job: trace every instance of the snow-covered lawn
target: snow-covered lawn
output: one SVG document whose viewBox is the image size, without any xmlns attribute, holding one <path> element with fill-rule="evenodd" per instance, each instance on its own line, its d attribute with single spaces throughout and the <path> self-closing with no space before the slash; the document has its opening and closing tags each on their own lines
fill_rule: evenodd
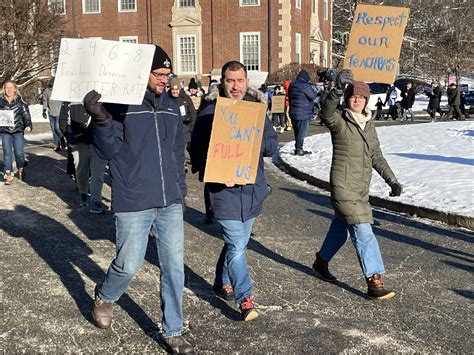
<svg viewBox="0 0 474 355">
<path fill-rule="evenodd" d="M 371 195 L 394 200 L 408 204 L 465 216 L 474 217 L 474 122 L 440 122 L 411 125 L 378 127 L 377 131 L 383 152 L 385 157 L 404 189 L 403 194 L 399 197 L 389 197 L 390 189 L 374 170 L 370 191 Z M 290 142 L 280 149 L 280 156 L 288 164 L 310 175 L 329 182 L 329 174 L 332 156 L 332 146 L 329 133 L 306 137 L 304 149 L 313 151 L 312 155 L 300 157 L 294 155 L 294 142 Z"/>
</svg>

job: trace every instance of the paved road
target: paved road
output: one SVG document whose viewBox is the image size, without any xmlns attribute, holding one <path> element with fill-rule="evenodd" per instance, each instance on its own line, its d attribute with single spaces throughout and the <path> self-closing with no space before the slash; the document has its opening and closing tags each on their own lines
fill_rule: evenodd
<svg viewBox="0 0 474 355">
<path fill-rule="evenodd" d="M 474 233 L 428 222 L 381 210 L 376 210 L 374 230 L 379 239 L 387 270 L 386 284 L 397 291 L 396 298 L 383 302 L 368 301 L 365 296 L 365 282 L 361 274 L 352 245 L 348 242 L 330 265 L 341 281 L 337 284 L 327 284 L 316 279 L 311 269 L 315 250 L 320 246 L 332 217 L 332 211 L 327 194 L 288 177 L 267 160 L 266 171 L 273 191 L 265 203 L 264 214 L 257 219 L 248 253 L 256 300 L 262 316 L 250 323 L 238 322 L 238 313 L 233 306 L 214 297 L 211 289 L 215 263 L 222 244 L 218 227 L 203 225 L 202 186 L 194 176 L 189 176 L 186 219 L 186 285 L 184 304 L 188 335 L 199 353 L 290 353 L 442 352 L 471 353 L 472 348 Z M 27 182 L 8 186 L 0 185 L 0 237 L 3 241 L 1 264 L 1 306 L 3 311 L 0 350 L 5 353 L 30 352 L 65 353 L 163 353 L 159 343 L 159 272 L 150 242 L 146 263 L 116 307 L 113 328 L 107 331 L 96 328 L 91 321 L 92 294 L 95 283 L 101 279 L 114 254 L 114 228 L 112 215 L 97 216 L 78 206 L 77 192 L 65 173 L 65 157 L 40 144 L 31 144 L 26 149 L 29 161 Z M 111 191 L 107 184 L 104 193 L 107 204 Z M 311 134 L 324 128 L 311 126 Z M 282 140 L 291 139 L 291 133 L 284 133 Z"/>
</svg>

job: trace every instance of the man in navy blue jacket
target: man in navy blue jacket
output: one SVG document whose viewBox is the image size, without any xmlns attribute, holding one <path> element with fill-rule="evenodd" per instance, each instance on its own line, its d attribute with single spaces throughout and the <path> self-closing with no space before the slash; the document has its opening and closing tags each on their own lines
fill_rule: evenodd
<svg viewBox="0 0 474 355">
<path fill-rule="evenodd" d="M 214 217 L 221 227 L 225 243 L 217 263 L 214 287 L 214 291 L 221 297 L 227 300 L 235 300 L 241 311 L 243 320 L 248 321 L 257 317 L 258 313 L 255 309 L 253 301 L 252 285 L 247 266 L 246 250 L 254 220 L 262 212 L 262 203 L 268 193 L 267 183 L 264 174 L 264 167 L 263 156 L 270 156 L 274 154 L 277 148 L 277 137 L 270 120 L 265 119 L 265 123 L 257 174 L 255 183 L 246 185 L 235 185 L 232 180 L 225 184 L 215 183 L 206 183 L 210 197 L 211 207 Z M 216 105 L 216 101 L 219 96 L 237 100 L 260 102 L 265 102 L 264 93 L 248 87 L 247 71 L 244 65 L 236 61 L 232 61 L 225 64 L 222 69 L 220 85 L 216 86 L 203 98 L 191 139 L 190 151 L 193 173 L 199 172 L 199 180 L 203 180 L 206 164 L 206 160 Z"/>
<path fill-rule="evenodd" d="M 172 70 L 170 57 L 160 47 L 156 46 L 147 89 L 141 105 L 127 105 L 105 104 L 98 102 L 101 95 L 94 91 L 88 93 L 84 99 L 84 106 L 92 118 L 92 128 L 94 143 L 99 156 L 109 161 L 112 184 L 112 207 L 115 213 L 116 233 L 116 256 L 109 267 L 104 281 L 96 287 L 93 316 L 99 328 L 109 328 L 112 321 L 112 306 L 125 291 L 133 277 L 143 264 L 148 242 L 148 236 L 151 229 L 156 238 L 159 264 L 161 273 L 160 289 L 163 315 L 162 321 L 164 342 L 169 352 L 177 353 L 193 354 L 193 346 L 183 338 L 183 320 L 182 301 L 184 285 L 184 266 L 183 262 L 184 234 L 182 205 L 186 192 L 184 165 L 184 149 L 183 126 L 179 108 L 165 92 L 165 87 Z"/>
<path fill-rule="evenodd" d="M 310 77 L 307 71 L 303 69 L 298 74 L 295 81 L 290 84 L 288 95 L 289 97 L 289 115 L 293 126 L 295 139 L 295 155 L 302 156 L 307 154 L 311 154 L 311 151 L 307 151 L 303 149 L 304 141 L 308 128 L 309 122 L 313 116 L 313 110 L 314 102 L 317 97 L 316 91 L 315 90 L 310 82 Z"/>
</svg>

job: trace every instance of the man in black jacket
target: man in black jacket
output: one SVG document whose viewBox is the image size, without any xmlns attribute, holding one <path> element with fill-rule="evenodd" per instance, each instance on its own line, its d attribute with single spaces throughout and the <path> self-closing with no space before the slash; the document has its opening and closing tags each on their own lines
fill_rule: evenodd
<svg viewBox="0 0 474 355">
<path fill-rule="evenodd" d="M 445 118 L 448 120 L 453 119 L 453 115 L 455 111 L 459 120 L 463 120 L 460 109 L 460 106 L 461 98 L 459 89 L 455 83 L 451 83 L 447 91 L 448 100 L 449 108 Z"/>
<path fill-rule="evenodd" d="M 408 114 L 409 112 L 412 123 L 414 120 L 414 115 L 412 109 L 413 105 L 415 101 L 415 92 L 412 86 L 412 82 L 408 82 L 405 89 L 401 92 L 402 101 L 401 102 L 401 106 L 403 111 L 401 121 L 405 121 L 409 118 L 407 118 L 407 112 Z"/>
<path fill-rule="evenodd" d="M 261 213 L 263 201 L 269 192 L 264 174 L 264 167 L 263 156 L 271 156 L 277 150 L 277 137 L 270 120 L 265 119 L 260 155 L 254 184 L 236 185 L 234 181 L 230 181 L 225 184 L 219 183 L 206 183 L 209 193 L 213 215 L 222 229 L 224 244 L 216 266 L 215 280 L 213 288 L 217 295 L 227 300 L 235 300 L 241 311 L 243 321 L 250 321 L 258 316 L 253 300 L 252 284 L 248 270 L 246 252 L 254 220 Z M 256 102 L 265 102 L 264 94 L 259 91 L 249 88 L 246 67 L 241 63 L 234 60 L 225 64 L 222 69 L 220 85 L 212 90 L 203 99 L 191 140 L 191 156 L 193 173 L 199 172 L 199 178 L 202 182 L 205 172 L 207 155 L 218 96 L 232 99 Z"/>
</svg>

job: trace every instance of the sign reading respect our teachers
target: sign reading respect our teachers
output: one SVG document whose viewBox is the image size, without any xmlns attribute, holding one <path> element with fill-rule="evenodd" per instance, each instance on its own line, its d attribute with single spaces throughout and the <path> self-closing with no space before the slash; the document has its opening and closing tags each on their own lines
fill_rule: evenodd
<svg viewBox="0 0 474 355">
<path fill-rule="evenodd" d="M 251 184 L 255 183 L 258 166 L 266 112 L 266 105 L 262 103 L 256 103 L 219 97 L 217 101 L 208 152 L 204 180 L 206 182 L 226 183 L 232 181 L 239 185 Z"/>
<path fill-rule="evenodd" d="M 52 94 L 52 100 L 75 102 L 81 102 L 86 94 L 93 89 L 102 95 L 101 102 L 105 102 L 125 104 L 141 104 L 146 90 L 155 47 L 154 45 L 130 43 L 96 39 L 78 39 L 62 38 L 59 57 Z"/>
<path fill-rule="evenodd" d="M 372 81 L 391 84 L 395 79 L 403 36 L 407 23 L 410 10 L 407 8 L 372 5 L 358 4 L 356 10 L 351 30 L 349 43 L 344 62 L 344 68 L 351 69 L 356 80 Z"/>
</svg>

